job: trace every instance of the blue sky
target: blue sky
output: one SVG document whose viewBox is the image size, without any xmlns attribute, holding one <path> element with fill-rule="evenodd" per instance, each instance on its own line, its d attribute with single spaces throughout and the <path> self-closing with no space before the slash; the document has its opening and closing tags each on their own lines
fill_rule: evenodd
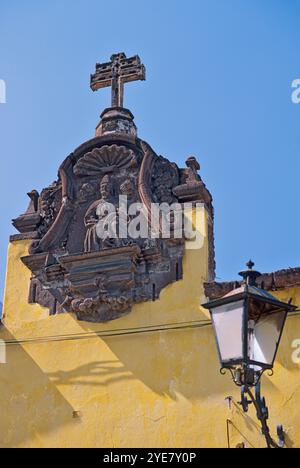
<svg viewBox="0 0 300 468">
<path fill-rule="evenodd" d="M 49 2 L 34 0 L 2 0 L 0 4 L 0 79 L 5 80 L 7 88 L 7 104 L 0 104 L 0 144 L 1 174 L 0 293 L 3 289 L 8 238 L 14 231 L 9 221 L 24 211 L 27 205 L 26 193 L 33 188 L 40 190 L 55 180 L 59 164 L 75 147 L 93 136 L 100 112 L 109 105 L 109 90 L 93 93 L 89 90 L 89 77 L 98 61 L 106 61 L 112 53 L 123 51 L 128 55 L 138 53 L 147 67 L 147 81 L 126 85 L 125 104 L 134 113 L 140 136 L 148 141 L 156 151 L 183 166 L 188 155 L 197 155 L 201 165 L 201 175 L 214 196 L 217 275 L 220 280 L 233 279 L 251 256 L 262 272 L 300 265 L 299 239 L 300 106 L 291 102 L 291 82 L 300 77 L 299 28 L 300 1 L 294 0 L 131 0 L 115 0 L 111 2 L 100 0 L 53 0 Z"/>
</svg>

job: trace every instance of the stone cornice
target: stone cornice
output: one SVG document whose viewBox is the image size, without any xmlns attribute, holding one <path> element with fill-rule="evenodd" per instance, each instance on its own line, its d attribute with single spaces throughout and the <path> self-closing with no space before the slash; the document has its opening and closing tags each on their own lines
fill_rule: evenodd
<svg viewBox="0 0 300 468">
<path fill-rule="evenodd" d="M 288 289 L 294 287 L 300 287 L 300 268 L 291 268 L 289 269 L 285 269 L 270 273 L 266 273 L 261 276 L 258 280 L 258 285 L 269 291 L 272 290 Z M 206 296 L 211 300 L 219 298 L 223 296 L 231 291 L 235 288 L 240 286 L 242 282 L 236 281 L 231 282 L 208 282 L 204 284 Z"/>
</svg>

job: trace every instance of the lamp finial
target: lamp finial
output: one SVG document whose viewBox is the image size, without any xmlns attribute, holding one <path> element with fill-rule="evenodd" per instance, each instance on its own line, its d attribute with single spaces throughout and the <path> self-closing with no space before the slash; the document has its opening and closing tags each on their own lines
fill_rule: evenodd
<svg viewBox="0 0 300 468">
<path fill-rule="evenodd" d="M 250 286 L 257 286 L 257 282 L 256 281 L 261 275 L 261 273 L 255 270 L 253 270 L 253 268 L 255 265 L 255 263 L 250 259 L 248 263 L 246 265 L 248 268 L 248 270 L 242 271 L 238 274 L 243 277 L 245 283 Z"/>
</svg>

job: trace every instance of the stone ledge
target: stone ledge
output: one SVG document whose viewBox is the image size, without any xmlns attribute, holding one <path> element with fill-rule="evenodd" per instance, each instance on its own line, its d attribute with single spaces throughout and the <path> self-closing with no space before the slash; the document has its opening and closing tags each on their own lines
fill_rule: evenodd
<svg viewBox="0 0 300 468">
<path fill-rule="evenodd" d="M 39 238 L 39 234 L 36 232 L 30 232 L 26 233 L 16 234 L 10 236 L 9 240 L 10 242 L 14 242 L 24 240 L 32 240 L 37 239 Z"/>
<path fill-rule="evenodd" d="M 266 273 L 261 276 L 258 280 L 258 286 L 270 291 L 275 291 L 281 289 L 288 289 L 294 287 L 300 287 L 300 268 L 292 268 L 288 269 L 285 269 L 270 273 Z M 208 282 L 204 284 L 205 292 L 206 296 L 211 300 L 220 298 L 230 292 L 234 289 L 242 284 L 242 282 L 236 281 L 231 282 Z"/>
</svg>

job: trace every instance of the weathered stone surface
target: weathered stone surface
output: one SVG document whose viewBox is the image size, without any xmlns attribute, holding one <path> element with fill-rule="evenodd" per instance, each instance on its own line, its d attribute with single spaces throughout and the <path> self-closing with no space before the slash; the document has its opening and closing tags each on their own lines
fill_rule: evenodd
<svg viewBox="0 0 300 468">
<path fill-rule="evenodd" d="M 98 63 L 96 66 L 96 70 L 95 74 L 91 75 L 91 88 L 94 92 L 102 88 L 111 86 L 112 90 L 112 107 L 123 107 L 124 91 L 124 84 L 131 81 L 146 80 L 146 70 L 140 59 L 137 55 L 128 59 L 124 53 L 113 54 L 110 62 L 102 63 Z"/>
<path fill-rule="evenodd" d="M 27 211 L 12 223 L 24 235 L 33 239 L 28 256 L 21 259 L 32 272 L 29 300 L 50 308 L 51 314 L 71 311 L 77 314 L 78 319 L 96 322 L 111 320 L 129 312 L 135 303 L 157 299 L 165 286 L 182 278 L 182 265 L 185 241 L 184 237 L 177 238 L 165 236 L 160 221 L 155 227 L 155 237 L 150 223 L 152 203 L 167 203 L 200 202 L 205 204 L 210 214 L 211 224 L 209 239 L 210 261 L 210 278 L 214 278 L 213 217 L 212 198 L 197 172 L 200 167 L 194 157 L 187 159 L 187 169 L 182 169 L 162 156 L 158 156 L 147 143 L 138 138 L 133 116 L 130 111 L 119 106 L 105 110 L 96 132 L 98 136 L 82 145 L 67 157 L 59 169 L 58 180 L 38 194 L 35 190 L 29 194 L 31 201 Z M 101 238 L 98 234 L 99 209 L 109 205 L 115 208 L 117 219 L 121 216 L 120 195 L 127 197 L 128 205 L 135 203 L 143 204 L 144 208 L 141 219 L 148 222 L 147 234 L 136 239 L 132 235 Z M 97 65 L 97 73 L 92 79 L 93 90 L 111 84 L 114 79 L 111 68 L 117 64 L 121 67 L 113 72 L 122 78 L 122 83 L 144 77 L 144 69 L 138 58 L 128 59 L 121 54 L 112 58 L 113 64 Z M 133 219 L 126 213 L 125 226 Z"/>
<path fill-rule="evenodd" d="M 136 138 L 137 134 L 137 129 L 134 122 L 134 117 L 131 112 L 127 109 L 122 108 L 118 107 L 111 108 L 105 109 L 101 115 L 101 119 L 96 128 L 96 137 L 99 136 L 108 135 L 113 133 L 126 134 Z"/>
<path fill-rule="evenodd" d="M 151 202 L 180 202 L 174 194 L 184 171 L 164 158 L 157 156 L 148 144 L 138 139 L 132 140 L 129 135 L 113 135 L 93 139 L 79 148 L 67 158 L 60 168 L 58 181 L 43 191 L 39 198 L 35 215 L 40 219 L 35 231 L 39 238 L 34 240 L 31 246 L 30 255 L 22 260 L 33 273 L 33 281 L 38 281 L 39 286 L 34 295 L 36 302 L 45 305 L 45 289 L 47 293 L 47 303 L 51 312 L 60 311 L 74 311 L 80 320 L 103 321 L 112 319 L 129 312 L 133 304 L 141 301 L 156 300 L 165 286 L 182 278 L 182 262 L 184 251 L 184 239 L 108 239 L 98 244 L 92 243 L 94 226 L 89 220 L 95 210 L 103 200 L 100 190 L 101 181 L 108 180 L 110 185 L 107 201 L 117 206 L 119 195 L 127 195 L 129 202 L 142 202 L 147 208 L 150 218 Z M 200 188 L 205 194 L 210 210 L 211 197 L 200 181 Z M 111 268 L 117 268 L 117 278 L 112 279 Z M 199 191 L 197 195 L 197 200 L 204 200 Z M 96 259 L 99 264 L 95 265 L 92 259 Z M 54 303 L 49 304 L 51 295 Z M 213 241 L 211 247 L 213 252 Z"/>
<path fill-rule="evenodd" d="M 300 268 L 293 268 L 289 269 L 280 270 L 275 272 L 262 274 L 257 280 L 258 286 L 270 291 L 272 290 L 274 291 L 284 289 L 288 289 L 300 286 Z M 210 300 L 217 299 L 227 294 L 237 287 L 241 286 L 242 282 L 241 281 L 225 282 L 215 282 L 211 282 L 205 283 L 205 294 Z"/>
<path fill-rule="evenodd" d="M 30 201 L 27 211 L 22 215 L 12 221 L 13 226 L 22 234 L 26 234 L 34 232 L 39 225 L 41 221 L 40 208 L 40 198 L 39 193 L 35 190 L 28 193 Z"/>
</svg>

